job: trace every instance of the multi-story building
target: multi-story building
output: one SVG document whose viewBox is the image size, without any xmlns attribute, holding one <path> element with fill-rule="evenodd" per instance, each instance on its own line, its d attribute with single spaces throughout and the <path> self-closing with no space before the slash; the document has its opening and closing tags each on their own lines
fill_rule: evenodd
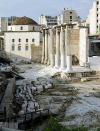
<svg viewBox="0 0 100 131">
<path fill-rule="evenodd" d="M 10 16 L 12 17 L 8 17 L 8 25 L 12 25 L 14 22 L 18 17 L 14 16 Z"/>
<path fill-rule="evenodd" d="M 100 31 L 100 0 L 94 0 L 93 5 L 89 12 L 88 19 L 87 17 L 87 22 L 89 25 L 90 30 L 90 34 L 93 35 L 98 34 Z"/>
<path fill-rule="evenodd" d="M 8 24 L 8 20 L 7 17 L 0 17 L 0 32 L 8 31 L 7 30 Z"/>
<path fill-rule="evenodd" d="M 64 9 L 60 15 L 58 17 L 58 25 L 61 24 L 65 23 L 69 23 L 78 22 L 79 23 L 81 21 L 80 18 L 76 12 L 77 11 L 70 9 L 72 10 L 66 9 L 68 10 Z"/>
<path fill-rule="evenodd" d="M 47 27 L 51 27 L 55 25 L 57 25 L 57 16 L 52 17 L 54 16 L 49 16 L 41 15 L 39 19 L 39 24 L 42 25 L 46 26 Z"/>
<path fill-rule="evenodd" d="M 19 17 L 13 16 L 9 17 L 0 17 L 0 32 L 3 32 L 8 30 L 8 26 L 13 25 L 14 21 Z"/>
</svg>

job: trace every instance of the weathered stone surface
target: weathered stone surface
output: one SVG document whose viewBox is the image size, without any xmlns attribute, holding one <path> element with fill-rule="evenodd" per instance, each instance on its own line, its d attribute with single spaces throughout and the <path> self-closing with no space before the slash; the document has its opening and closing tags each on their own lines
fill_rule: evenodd
<svg viewBox="0 0 100 131">
<path fill-rule="evenodd" d="M 34 81 L 30 82 L 32 81 L 27 81 L 25 80 L 21 81 L 18 83 L 17 84 L 16 98 L 16 102 L 21 105 L 22 108 L 20 112 L 18 113 L 22 112 L 21 113 L 31 112 L 35 110 L 36 109 L 38 110 L 40 107 L 38 103 L 34 98 L 35 93 L 36 94 L 39 94 L 48 89 L 52 88 L 53 84 L 52 85 L 52 80 L 48 78 L 49 79 L 43 78 L 42 77 L 37 79 L 35 80 L 37 81 Z"/>
<path fill-rule="evenodd" d="M 81 78 L 81 82 L 86 82 L 91 80 L 88 78 Z"/>
</svg>

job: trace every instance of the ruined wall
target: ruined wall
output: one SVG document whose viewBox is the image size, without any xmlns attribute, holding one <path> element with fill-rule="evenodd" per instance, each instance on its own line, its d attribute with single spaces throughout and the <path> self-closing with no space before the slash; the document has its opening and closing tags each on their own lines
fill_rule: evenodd
<svg viewBox="0 0 100 131">
<path fill-rule="evenodd" d="M 71 30 L 70 43 L 71 54 L 77 56 L 78 59 L 79 57 L 79 36 L 80 38 L 79 33 L 79 29 L 74 29 L 72 30 Z"/>
<path fill-rule="evenodd" d="M 80 37 L 79 33 L 79 29 L 73 29 L 72 31 L 71 29 L 70 36 L 70 49 L 72 57 L 72 64 L 75 65 L 79 64 L 79 37 Z"/>
<path fill-rule="evenodd" d="M 42 46 L 35 46 L 33 43 L 31 46 L 31 60 L 35 62 L 39 62 L 40 64 L 42 57 Z"/>
</svg>

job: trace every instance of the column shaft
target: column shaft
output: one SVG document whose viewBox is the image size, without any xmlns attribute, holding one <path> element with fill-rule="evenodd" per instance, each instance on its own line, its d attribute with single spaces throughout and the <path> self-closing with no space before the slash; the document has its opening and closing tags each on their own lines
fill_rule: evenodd
<svg viewBox="0 0 100 131">
<path fill-rule="evenodd" d="M 42 59 L 41 63 L 44 63 L 45 57 L 45 31 L 43 29 L 43 38 L 42 51 Z"/>
<path fill-rule="evenodd" d="M 60 38 L 60 47 L 61 61 L 61 69 L 64 69 L 65 67 L 65 47 L 64 34 L 63 27 L 61 27 Z"/>
<path fill-rule="evenodd" d="M 67 70 L 68 72 L 72 71 L 72 57 L 70 47 L 70 43 L 71 45 L 70 41 L 71 37 L 70 39 L 71 34 L 70 30 L 66 25 L 65 33 L 66 31 L 65 36 L 65 42 L 66 52 L 66 56 Z"/>
<path fill-rule="evenodd" d="M 48 32 L 49 31 L 45 30 L 45 64 L 47 64 L 48 60 Z"/>
<path fill-rule="evenodd" d="M 50 37 L 49 41 L 50 45 L 49 46 L 49 51 L 50 61 L 50 65 L 53 67 L 55 65 L 54 54 L 54 36 L 53 31 L 54 30 L 50 29 Z"/>
<path fill-rule="evenodd" d="M 60 34 L 57 28 L 56 30 L 56 49 L 55 62 L 55 67 L 58 68 L 59 68 L 60 64 Z"/>
</svg>

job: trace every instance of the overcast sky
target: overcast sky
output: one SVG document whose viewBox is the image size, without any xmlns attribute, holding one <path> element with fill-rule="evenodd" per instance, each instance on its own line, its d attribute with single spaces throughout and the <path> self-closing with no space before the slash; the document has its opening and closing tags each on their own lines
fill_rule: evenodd
<svg viewBox="0 0 100 131">
<path fill-rule="evenodd" d="M 90 8 L 91 8 L 93 1 L 94 0 L 0 0 L 0 16 L 27 16 L 32 18 L 38 22 L 38 19 L 41 14 L 48 15 L 52 15 L 54 16 L 60 14 L 64 7 L 65 8 L 73 9 L 77 10 L 77 11 L 81 18 L 86 18 L 86 17 L 88 14 Z"/>
</svg>

